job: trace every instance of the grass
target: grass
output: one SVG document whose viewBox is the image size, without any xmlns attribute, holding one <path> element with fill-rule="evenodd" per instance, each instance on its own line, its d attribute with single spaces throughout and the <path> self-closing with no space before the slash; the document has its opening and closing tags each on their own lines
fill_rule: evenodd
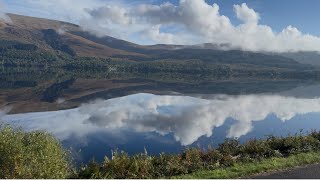
<svg viewBox="0 0 320 180">
<path fill-rule="evenodd" d="M 302 153 L 294 155 L 290 155 L 289 157 L 277 158 L 277 157 L 251 163 L 237 163 L 233 165 L 235 166 L 225 168 L 221 168 L 214 170 L 202 170 L 189 174 L 172 177 L 172 178 L 183 179 L 222 179 L 235 178 L 248 177 L 248 176 L 260 173 L 273 171 L 277 170 L 281 170 L 308 164 L 319 163 L 320 161 L 320 152 L 311 152 L 309 153 Z"/>
</svg>

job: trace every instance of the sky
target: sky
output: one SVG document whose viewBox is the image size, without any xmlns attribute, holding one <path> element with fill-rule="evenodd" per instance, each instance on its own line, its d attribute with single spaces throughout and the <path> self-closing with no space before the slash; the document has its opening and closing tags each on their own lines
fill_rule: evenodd
<svg viewBox="0 0 320 180">
<path fill-rule="evenodd" d="M 140 44 L 199 44 L 204 43 L 227 44 L 231 47 L 254 51 L 278 51 L 282 52 L 293 51 L 320 51 L 320 24 L 318 23 L 320 0 L 310 0 L 306 1 L 298 0 L 189 0 L 71 0 L 2 0 L 1 12 L 5 12 L 52 19 L 70 22 L 80 25 L 83 29 L 99 36 L 103 36 L 107 35 L 126 40 Z"/>
</svg>

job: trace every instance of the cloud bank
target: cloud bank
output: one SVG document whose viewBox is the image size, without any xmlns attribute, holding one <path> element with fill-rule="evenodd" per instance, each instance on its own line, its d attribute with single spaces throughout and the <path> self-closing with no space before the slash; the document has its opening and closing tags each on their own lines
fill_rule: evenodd
<svg viewBox="0 0 320 180">
<path fill-rule="evenodd" d="M 135 2 L 123 0 L 110 0 L 106 1 L 96 0 L 89 1 L 83 0 L 79 0 L 75 3 L 70 0 L 44 1 L 45 0 L 22 0 L 17 3 L 12 5 L 15 11 L 32 15 L 32 13 L 41 14 L 43 17 L 69 21 L 79 24 L 85 29 L 99 36 L 109 35 L 141 44 L 179 44 L 186 45 L 206 43 L 223 44 L 228 44 L 233 49 L 239 49 L 251 51 L 284 52 L 293 51 L 316 51 L 320 52 L 320 37 L 302 33 L 297 28 L 290 24 L 280 32 L 276 32 L 268 25 L 260 24 L 261 17 L 258 12 L 251 8 L 245 3 L 232 5 L 235 16 L 243 23 L 235 26 L 228 17 L 220 13 L 219 6 L 217 3 L 211 4 L 204 0 L 179 0 L 177 4 L 173 4 L 169 2 L 165 2 L 161 4 L 150 4 L 150 1 L 143 0 Z"/>
<path fill-rule="evenodd" d="M 259 24 L 260 17 L 259 13 L 248 7 L 246 3 L 232 6 L 237 19 L 242 20 L 242 24 L 236 26 L 231 23 L 230 19 L 219 12 L 219 4 L 214 4 L 210 5 L 204 0 L 180 0 L 178 6 L 168 2 L 158 5 L 142 4 L 133 6 L 117 5 L 108 5 L 86 10 L 90 17 L 87 19 L 83 19 L 81 25 L 86 29 L 100 35 L 109 35 L 133 41 L 133 37 L 145 40 L 146 43 L 192 44 L 206 43 L 223 44 L 229 44 L 231 48 L 253 51 L 285 52 L 292 51 L 320 51 L 320 37 L 304 34 L 293 26 L 289 25 L 280 32 L 273 31 L 272 28 L 266 25 Z"/>
<path fill-rule="evenodd" d="M 314 112 L 320 112 L 320 98 L 314 99 L 301 99 L 272 95 L 219 96 L 209 100 L 185 96 L 161 96 L 149 94 L 136 94 L 128 96 L 107 100 L 98 100 L 75 109 L 52 112 L 32 113 L 12 115 L 8 115 L 4 117 L 5 121 L 14 124 L 21 126 L 29 130 L 36 130 L 43 129 L 51 132 L 61 139 L 67 139 L 72 135 L 74 135 L 82 137 L 98 131 L 117 132 L 121 132 L 121 130 L 128 130 L 141 133 L 148 132 L 155 132 L 161 135 L 173 134 L 174 138 L 183 145 L 190 145 L 202 136 L 210 137 L 215 128 L 223 125 L 228 117 L 236 120 L 236 123 L 232 125 L 228 131 L 228 137 L 239 137 L 246 134 L 252 130 L 252 122 L 264 120 L 270 114 L 274 114 L 280 119 L 284 121 L 289 120 L 299 114 L 304 114 Z"/>
</svg>

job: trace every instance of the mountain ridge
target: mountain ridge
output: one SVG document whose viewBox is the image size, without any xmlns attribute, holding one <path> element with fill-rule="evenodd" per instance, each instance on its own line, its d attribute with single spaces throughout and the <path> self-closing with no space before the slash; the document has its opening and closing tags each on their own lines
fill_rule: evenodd
<svg viewBox="0 0 320 180">
<path fill-rule="evenodd" d="M 106 58 L 111 57 L 138 61 L 168 59 L 178 59 L 182 60 L 189 59 L 197 59 L 205 62 L 216 63 L 247 63 L 257 65 L 260 61 L 264 64 L 269 63 L 264 61 L 273 61 L 270 63 L 276 63 L 276 58 L 281 64 L 282 62 L 294 64 L 298 63 L 316 65 L 320 64 L 316 59 L 320 56 L 314 55 L 313 60 L 309 60 L 308 56 L 301 58 L 294 58 L 302 56 L 296 56 L 291 53 L 281 54 L 283 53 L 273 53 L 253 52 L 237 50 L 227 50 L 228 44 L 218 45 L 208 43 L 196 45 L 175 45 L 167 44 L 145 45 L 141 45 L 108 36 L 98 37 L 84 30 L 78 25 L 66 22 L 13 14 L 8 14 L 13 23 L 7 23 L 0 27 L 0 40 L 5 41 L 15 41 L 24 44 L 33 44 L 43 52 L 51 54 L 53 56 L 59 56 L 63 55 L 70 56 Z M 255 56 L 257 62 L 252 61 L 245 57 Z M 235 55 L 229 55 L 233 53 Z"/>
</svg>

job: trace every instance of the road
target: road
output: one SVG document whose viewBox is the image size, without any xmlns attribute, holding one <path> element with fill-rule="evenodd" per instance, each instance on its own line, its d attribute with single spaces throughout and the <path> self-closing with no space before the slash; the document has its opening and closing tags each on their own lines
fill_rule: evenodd
<svg viewBox="0 0 320 180">
<path fill-rule="evenodd" d="M 313 164 L 315 165 L 310 165 L 304 166 L 282 171 L 270 173 L 266 173 L 250 177 L 250 178 L 257 179 L 320 179 L 320 164 Z"/>
</svg>

